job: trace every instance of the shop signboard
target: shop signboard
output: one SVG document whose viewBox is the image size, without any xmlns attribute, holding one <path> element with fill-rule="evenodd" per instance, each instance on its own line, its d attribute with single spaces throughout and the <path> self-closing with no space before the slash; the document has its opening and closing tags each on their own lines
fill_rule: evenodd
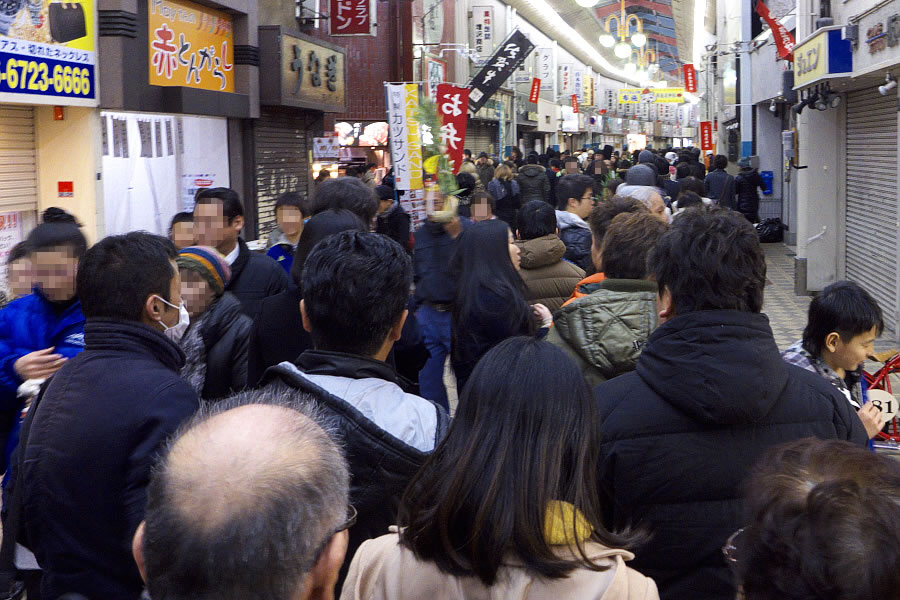
<svg viewBox="0 0 900 600">
<path fill-rule="evenodd" d="M 584 74 L 583 70 L 579 69 L 575 69 L 573 73 L 573 83 L 574 87 L 573 92 L 576 95 L 579 102 L 584 103 Z"/>
<path fill-rule="evenodd" d="M 541 88 L 541 79 L 537 78 L 533 78 L 529 96 L 529 102 L 536 104 L 538 101 Z"/>
<path fill-rule="evenodd" d="M 573 112 L 574 113 L 579 113 L 578 97 L 577 94 L 572 94 L 571 97 L 571 104 Z"/>
<path fill-rule="evenodd" d="M 518 29 L 512 32 L 498 47 L 496 51 L 479 71 L 468 85 L 470 89 L 470 111 L 474 114 L 503 84 L 533 50 L 535 45 Z"/>
<path fill-rule="evenodd" d="M 374 0 L 331 0 L 330 23 L 330 35 L 335 36 L 346 36 L 375 35 L 377 11 Z"/>
<path fill-rule="evenodd" d="M 618 90 L 618 102 L 624 104 L 676 103 L 681 103 L 685 101 L 684 96 L 684 88 L 679 87 L 675 88 L 622 88 Z"/>
<path fill-rule="evenodd" d="M 494 34 L 493 6 L 473 6 L 473 46 L 476 53 L 481 61 L 485 60 L 493 53 Z"/>
<path fill-rule="evenodd" d="M 554 85 L 553 61 L 552 48 L 539 48 L 536 50 L 537 56 L 537 76 L 541 83 L 541 87 L 540 91 L 553 91 Z"/>
<path fill-rule="evenodd" d="M 277 26 L 259 27 L 260 63 L 260 103 L 264 105 L 275 105 L 314 109 L 326 112 L 345 112 L 346 61 L 344 48 Z"/>
<path fill-rule="evenodd" d="M 446 80 L 447 63 L 443 60 L 426 55 L 424 59 L 427 85 L 426 91 L 429 98 L 434 99 L 438 85 Z"/>
<path fill-rule="evenodd" d="M 696 71 L 693 64 L 685 64 L 683 68 L 685 91 L 693 93 L 697 92 L 697 86 Z"/>
<path fill-rule="evenodd" d="M 315 137 L 313 140 L 313 160 L 338 160 L 340 156 L 340 152 L 341 146 L 339 138 L 335 137 Z"/>
<path fill-rule="evenodd" d="M 700 128 L 701 148 L 704 152 L 708 150 L 714 150 L 714 145 L 712 131 L 712 122 L 708 121 L 704 121 L 700 123 Z"/>
<path fill-rule="evenodd" d="M 417 84 L 386 84 L 386 89 L 390 134 L 389 143 L 395 179 L 395 188 L 399 190 L 421 189 L 423 185 L 422 170 L 422 149 L 419 134 L 419 125 L 415 115 L 419 102 Z"/>
<path fill-rule="evenodd" d="M 468 114 L 469 89 L 448 84 L 439 84 L 437 88 L 437 101 L 438 113 L 442 120 L 442 125 L 440 130 L 441 142 L 449 159 L 453 172 L 457 173 L 462 164 L 462 153 L 464 148 Z"/>
<path fill-rule="evenodd" d="M 382 121 L 363 123 L 365 122 L 348 122 L 343 121 L 335 123 L 334 130 L 334 137 L 338 142 L 339 146 L 366 147 L 372 147 L 387 146 L 388 142 L 388 134 L 389 128 L 387 122 Z"/>
<path fill-rule="evenodd" d="M 564 96 L 572 94 L 573 86 L 573 82 L 572 75 L 573 69 L 572 65 L 567 64 L 559 65 L 559 77 L 560 85 L 559 94 Z"/>
<path fill-rule="evenodd" d="M 822 31 L 795 48 L 793 54 L 795 58 L 794 70 L 795 74 L 795 89 L 800 89 L 830 75 L 848 73 L 853 70 L 853 62 L 851 42 L 842 38 L 841 28 L 827 30 Z"/>
<path fill-rule="evenodd" d="M 185 0 L 149 0 L 148 29 L 149 85 L 169 87 L 175 86 L 221 92 L 234 92 L 234 37 L 232 15 Z"/>
<path fill-rule="evenodd" d="M 96 41 L 96 9 L 94 0 L 83 0 L 72 2 L 46 2 L 42 0 L 0 0 L 0 102 L 89 106 L 97 106 L 96 66 L 97 62 Z"/>
</svg>

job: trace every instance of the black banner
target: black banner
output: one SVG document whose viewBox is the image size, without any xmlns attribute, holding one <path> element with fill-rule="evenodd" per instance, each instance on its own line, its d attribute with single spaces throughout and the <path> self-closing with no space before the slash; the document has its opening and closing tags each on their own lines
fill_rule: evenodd
<svg viewBox="0 0 900 600">
<path fill-rule="evenodd" d="M 474 113 L 478 111 L 520 65 L 535 47 L 520 30 L 515 30 L 499 45 L 496 51 L 468 85 L 470 89 L 469 112 Z"/>
</svg>

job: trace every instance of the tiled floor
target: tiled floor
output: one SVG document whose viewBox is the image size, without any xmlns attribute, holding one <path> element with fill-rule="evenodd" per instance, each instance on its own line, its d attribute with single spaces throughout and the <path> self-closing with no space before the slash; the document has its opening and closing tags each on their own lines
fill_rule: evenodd
<svg viewBox="0 0 900 600">
<path fill-rule="evenodd" d="M 779 244 L 763 244 L 767 261 L 767 283 L 765 291 L 763 312 L 767 314 L 779 349 L 784 350 L 802 337 L 807 318 L 808 306 L 811 298 L 807 296 L 798 296 L 794 294 L 794 275 L 793 254 L 787 246 Z"/>
</svg>

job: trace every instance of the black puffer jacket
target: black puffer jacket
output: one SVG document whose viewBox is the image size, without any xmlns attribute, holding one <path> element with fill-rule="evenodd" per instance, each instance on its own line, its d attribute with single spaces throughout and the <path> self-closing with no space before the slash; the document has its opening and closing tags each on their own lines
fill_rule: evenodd
<svg viewBox="0 0 900 600">
<path fill-rule="evenodd" d="M 636 371 L 617 377 L 594 388 L 602 419 L 601 495 L 609 512 L 608 522 L 615 527 L 646 524 L 654 537 L 644 546 L 636 549 L 632 567 L 657 581 L 662 599 L 733 600 L 736 594 L 721 549 L 728 537 L 742 525 L 742 484 L 756 460 L 771 446 L 806 437 L 849 440 L 865 445 L 868 436 L 849 402 L 823 378 L 782 361 L 765 315 L 731 311 L 700 311 L 676 317 L 653 331 L 638 361 Z"/>
<path fill-rule="evenodd" d="M 428 454 L 443 439 L 449 427 L 449 418 L 442 408 L 422 398 L 405 393 L 397 386 L 395 372 L 385 363 L 360 356 L 322 351 L 307 351 L 297 359 L 296 369 L 282 364 L 268 370 L 263 380 L 265 386 L 272 386 L 288 395 L 294 391 L 309 393 L 340 437 L 351 475 L 351 502 L 358 512 L 357 524 L 350 530 L 350 540 L 341 581 L 356 550 L 363 541 L 386 534 L 390 526 L 396 524 L 399 501 L 409 481 L 423 464 Z M 420 430 L 427 438 L 427 452 L 406 443 L 368 418 L 356 407 L 362 405 L 395 423 L 404 422 L 404 431 Z"/>
<path fill-rule="evenodd" d="M 411 234 L 410 227 L 410 216 L 407 214 L 399 203 L 395 203 L 386 211 L 377 215 L 375 232 L 381 234 L 385 235 L 398 242 L 407 252 L 411 252 L 410 243 Z"/>
<path fill-rule="evenodd" d="M 764 183 L 758 171 L 754 169 L 744 169 L 734 178 L 735 195 L 736 199 L 734 209 L 742 213 L 749 220 L 754 223 L 759 222 L 759 218 L 758 214 L 760 201 L 758 189 L 763 187 Z"/>
<path fill-rule="evenodd" d="M 534 164 L 528 164 L 519 169 L 516 179 L 520 190 L 521 203 L 524 204 L 530 201 L 537 200 L 545 200 L 550 192 L 550 182 L 546 174 L 546 170 L 543 166 Z"/>
<path fill-rule="evenodd" d="M 245 388 L 248 384 L 248 349 L 252 320 L 242 312 L 241 304 L 233 294 L 226 292 L 209 307 L 200 332 L 206 351 L 206 375 L 202 396 L 204 400 L 220 399 Z"/>
<path fill-rule="evenodd" d="M 288 286 L 288 280 L 286 272 L 277 262 L 264 254 L 250 251 L 243 239 L 238 239 L 240 249 L 239 255 L 231 266 L 231 278 L 226 289 L 236 296 L 241 303 L 244 313 L 252 319 L 256 318 L 261 301 L 265 298 L 283 292 Z"/>
</svg>

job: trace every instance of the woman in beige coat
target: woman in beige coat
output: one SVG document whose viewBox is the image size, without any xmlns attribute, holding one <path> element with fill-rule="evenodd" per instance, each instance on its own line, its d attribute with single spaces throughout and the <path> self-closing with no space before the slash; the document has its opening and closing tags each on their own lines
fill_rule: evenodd
<svg viewBox="0 0 900 600">
<path fill-rule="evenodd" d="M 658 600 L 656 583 L 625 565 L 634 555 L 624 549 L 637 541 L 637 535 L 609 533 L 602 525 L 597 478 L 600 421 L 591 391 L 570 359 L 553 345 L 524 336 L 503 341 L 481 359 L 466 387 L 450 431 L 411 482 L 400 506 L 400 528 L 385 536 L 365 542 L 354 557 L 343 589 L 342 600 Z"/>
</svg>

